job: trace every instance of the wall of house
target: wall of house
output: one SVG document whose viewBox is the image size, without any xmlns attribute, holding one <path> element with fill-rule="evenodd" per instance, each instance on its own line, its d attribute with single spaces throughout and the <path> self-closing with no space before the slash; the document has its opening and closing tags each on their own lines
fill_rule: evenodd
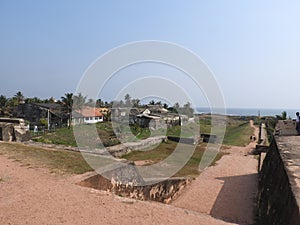
<svg viewBox="0 0 300 225">
<path fill-rule="evenodd" d="M 91 124 L 99 122 L 103 122 L 103 117 L 84 117 L 84 123 L 85 123 Z"/>
</svg>

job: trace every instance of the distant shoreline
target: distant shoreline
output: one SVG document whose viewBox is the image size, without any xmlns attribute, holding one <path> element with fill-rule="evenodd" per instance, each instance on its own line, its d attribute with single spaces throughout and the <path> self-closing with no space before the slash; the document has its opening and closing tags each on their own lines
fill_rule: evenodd
<svg viewBox="0 0 300 225">
<path fill-rule="evenodd" d="M 283 111 L 286 111 L 288 117 L 295 118 L 295 113 L 300 110 L 294 109 L 268 109 L 250 108 L 226 108 L 225 111 L 226 111 L 225 115 L 232 116 L 258 116 L 260 113 L 260 116 L 272 116 L 281 115 Z M 196 107 L 196 113 L 200 114 L 204 114 L 211 113 L 211 109 L 207 107 Z"/>
</svg>

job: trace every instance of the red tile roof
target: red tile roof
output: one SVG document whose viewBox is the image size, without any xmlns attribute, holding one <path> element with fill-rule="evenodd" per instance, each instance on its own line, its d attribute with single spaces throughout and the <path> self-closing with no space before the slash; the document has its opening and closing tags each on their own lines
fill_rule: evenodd
<svg viewBox="0 0 300 225">
<path fill-rule="evenodd" d="M 100 108 L 88 107 L 86 107 L 81 110 L 76 110 L 76 112 L 80 114 L 84 117 L 94 117 L 94 116 L 98 117 L 102 117 L 103 115 L 104 114 L 100 113 Z"/>
</svg>

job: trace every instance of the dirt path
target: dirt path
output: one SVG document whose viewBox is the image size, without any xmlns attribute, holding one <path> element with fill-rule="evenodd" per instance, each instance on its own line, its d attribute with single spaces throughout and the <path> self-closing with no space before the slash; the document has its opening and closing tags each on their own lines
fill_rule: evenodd
<svg viewBox="0 0 300 225">
<path fill-rule="evenodd" d="M 185 224 L 216 225 L 239 223 L 240 224 L 252 222 L 252 206 L 256 188 L 256 160 L 251 156 L 244 156 L 252 146 L 250 145 L 245 148 L 234 147 L 228 150 L 231 154 L 222 158 L 216 166 L 208 168 L 171 206 L 154 202 L 146 202 L 118 197 L 108 193 L 75 185 L 75 181 L 78 181 L 78 177 L 65 177 L 58 175 L 50 174 L 49 170 L 41 168 L 29 168 L 0 154 L 0 224 L 28 224 L 32 225 L 49 224 L 123 224 Z"/>
<path fill-rule="evenodd" d="M 160 203 L 136 201 L 131 199 L 121 198 L 105 192 L 82 187 L 74 184 L 78 177 L 66 177 L 50 174 L 47 169 L 35 168 L 29 168 L 7 158 L 6 156 L 0 155 L 0 225 L 14 224 L 19 225 L 28 224 L 33 225 L 52 224 L 50 225 L 67 224 L 73 225 L 80 224 L 120 224 L 124 225 L 128 224 L 179 224 L 224 225 L 228 223 L 218 220 L 210 216 L 189 210 L 178 208 Z"/>
<path fill-rule="evenodd" d="M 255 200 L 257 189 L 257 160 L 251 155 L 246 154 L 254 148 L 256 143 L 252 142 L 247 146 L 245 147 L 232 147 L 227 151 L 231 154 L 222 157 L 218 162 L 216 166 L 210 167 L 203 172 L 179 197 L 179 198 L 172 203 L 173 206 L 189 209 L 198 212 L 205 213 L 217 218 L 230 222 L 241 224 L 253 224 L 254 214 Z M 257 141 L 258 132 L 258 128 L 255 127 L 255 135 Z M 253 126 L 253 122 L 251 122 L 251 126 Z"/>
</svg>

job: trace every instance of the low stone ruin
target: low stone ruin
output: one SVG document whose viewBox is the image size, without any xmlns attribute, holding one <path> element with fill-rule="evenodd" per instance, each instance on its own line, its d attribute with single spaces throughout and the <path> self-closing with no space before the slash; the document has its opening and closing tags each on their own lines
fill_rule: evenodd
<svg viewBox="0 0 300 225">
<path fill-rule="evenodd" d="M 183 188 L 192 181 L 188 178 L 174 177 L 163 180 L 159 180 L 156 182 L 152 182 L 155 180 L 148 181 L 144 181 L 144 180 L 133 166 L 128 164 L 129 165 L 125 165 L 119 168 L 104 172 L 102 175 L 95 173 L 91 174 L 82 181 L 78 183 L 78 185 L 111 192 L 115 194 L 123 197 L 127 197 L 140 200 L 149 201 L 155 201 L 165 203 L 169 203 L 177 197 Z"/>
<path fill-rule="evenodd" d="M 29 141 L 30 139 L 30 134 L 28 126 L 26 126 L 25 122 L 23 119 L 15 118 L 0 118 L 0 141 L 6 141 L 11 142 L 15 141 L 16 142 L 20 142 Z"/>
</svg>

